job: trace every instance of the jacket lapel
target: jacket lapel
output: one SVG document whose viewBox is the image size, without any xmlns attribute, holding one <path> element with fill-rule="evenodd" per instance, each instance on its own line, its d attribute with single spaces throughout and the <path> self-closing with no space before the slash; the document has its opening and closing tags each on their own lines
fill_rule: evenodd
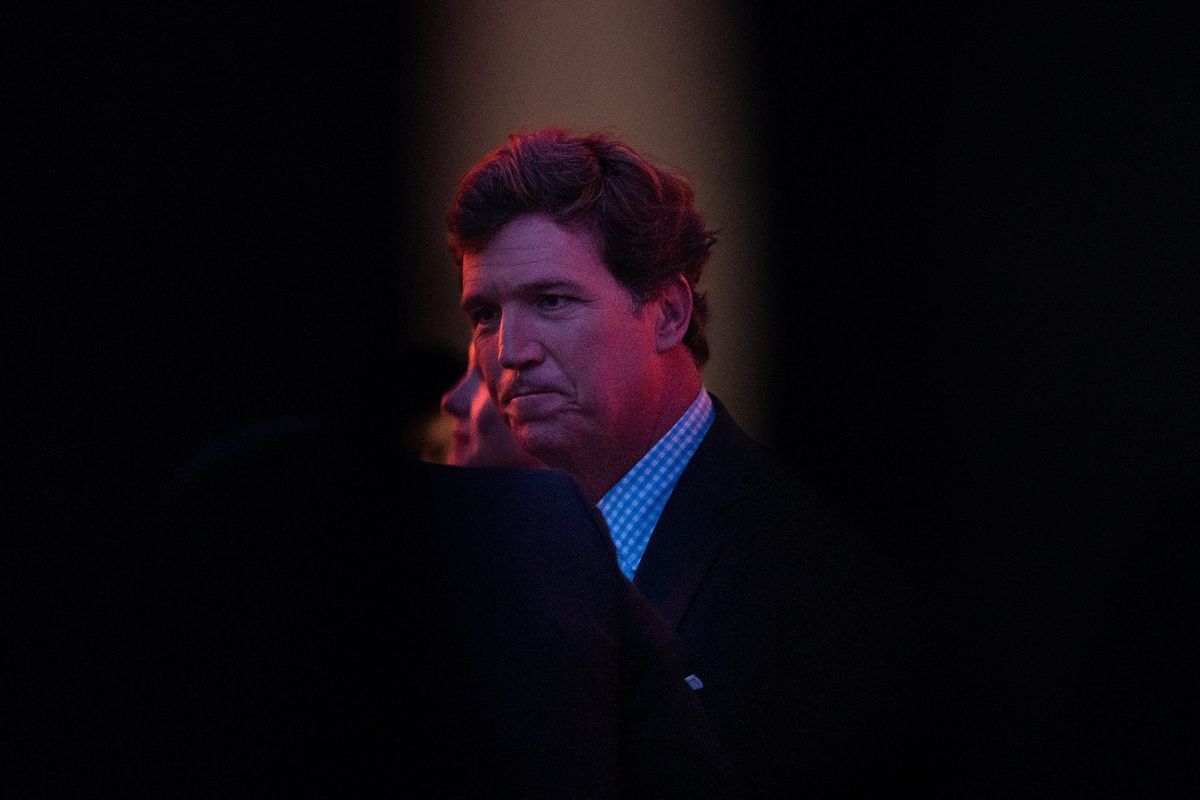
<svg viewBox="0 0 1200 800">
<path fill-rule="evenodd" d="M 673 629 L 677 629 L 705 575 L 720 549 L 728 532 L 728 526 L 717 525 L 715 518 L 718 513 L 746 493 L 748 476 L 743 468 L 748 450 L 754 446 L 717 400 L 713 398 L 716 416 L 712 426 L 678 481 L 656 526 L 634 578 L 635 585 Z"/>
</svg>

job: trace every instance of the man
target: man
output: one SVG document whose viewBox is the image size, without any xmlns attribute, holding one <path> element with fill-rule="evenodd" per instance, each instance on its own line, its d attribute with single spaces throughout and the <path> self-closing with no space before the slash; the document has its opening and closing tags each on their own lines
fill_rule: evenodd
<svg viewBox="0 0 1200 800">
<path fill-rule="evenodd" d="M 489 467 L 501 466 L 534 467 L 541 466 L 537 460 L 520 449 L 488 393 L 472 344 L 469 348 L 467 369 L 457 382 L 442 395 L 441 404 L 442 413 L 451 420 L 450 444 L 444 463 L 456 466 Z"/>
<path fill-rule="evenodd" d="M 697 286 L 715 238 L 696 211 L 689 183 L 608 137 L 549 130 L 512 137 L 466 173 L 448 217 L 449 243 L 461 270 L 462 306 L 473 327 L 473 343 L 487 387 L 522 449 L 546 463 L 570 472 L 607 519 L 621 568 L 683 639 L 690 676 L 731 759 L 752 792 L 770 796 L 804 788 L 815 793 L 862 793 L 912 776 L 896 739 L 911 736 L 904 723 L 906 674 L 879 634 L 897 621 L 889 605 L 867 589 L 880 578 L 866 540 L 860 540 L 813 492 L 748 437 L 702 385 L 701 370 L 710 353 L 705 335 L 708 305 Z"/>
</svg>

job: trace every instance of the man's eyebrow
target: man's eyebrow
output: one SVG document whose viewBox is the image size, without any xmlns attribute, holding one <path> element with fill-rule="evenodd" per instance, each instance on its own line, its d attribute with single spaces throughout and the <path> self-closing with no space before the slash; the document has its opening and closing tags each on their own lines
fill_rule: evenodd
<svg viewBox="0 0 1200 800">
<path fill-rule="evenodd" d="M 529 295 L 536 294 L 569 292 L 574 293 L 582 292 L 581 285 L 568 279 L 552 279 L 531 282 L 526 284 L 520 284 L 517 288 L 517 293 Z"/>
</svg>

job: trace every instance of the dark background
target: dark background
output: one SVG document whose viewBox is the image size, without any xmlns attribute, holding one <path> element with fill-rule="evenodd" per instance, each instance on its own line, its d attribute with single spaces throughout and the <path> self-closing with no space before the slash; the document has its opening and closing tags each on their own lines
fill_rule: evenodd
<svg viewBox="0 0 1200 800">
<path fill-rule="evenodd" d="M 828 490 L 867 511 L 925 565 L 943 600 L 938 641 L 948 668 L 944 704 L 956 745 L 945 753 L 947 775 L 974 796 L 1112 794 L 1196 787 L 1195 575 L 1196 358 L 1197 54 L 1195 21 L 1150 11 L 886 11 L 860 4 L 768 5 L 745 15 L 745 37 L 756 44 L 751 92 L 765 115 L 760 156 L 769 167 L 772 295 L 774 425 L 786 452 Z M 8 499 L 18 522 L 5 545 L 20 588 L 64 599 L 17 617 L 11 648 L 36 648 L 59 630 L 80 631 L 72 592 L 122 568 L 160 491 L 196 449 L 282 415 L 326 412 L 368 420 L 401 402 L 418 377 L 393 345 L 408 302 L 392 288 L 405 251 L 405 167 L 420 158 L 421 121 L 409 88 L 420 63 L 406 12 L 164 8 L 32 10 L 13 27 L 18 142 L 11 174 L 18 193 L 6 278 L 8 317 Z"/>
<path fill-rule="evenodd" d="M 966 774 L 1011 792 L 1124 794 L 1195 784 L 1195 648 L 1185 626 L 1196 610 L 1194 516 L 1198 383 L 1195 282 L 1198 167 L 1196 143 L 1197 52 L 1194 21 L 1153 12 L 979 9 L 913 12 L 840 5 L 779 8 L 757 19 L 772 168 L 777 330 L 794 332 L 775 358 L 779 420 L 791 449 L 828 487 L 900 526 L 914 548 L 946 567 L 947 659 L 956 677 L 945 696 L 960 705 Z"/>
</svg>

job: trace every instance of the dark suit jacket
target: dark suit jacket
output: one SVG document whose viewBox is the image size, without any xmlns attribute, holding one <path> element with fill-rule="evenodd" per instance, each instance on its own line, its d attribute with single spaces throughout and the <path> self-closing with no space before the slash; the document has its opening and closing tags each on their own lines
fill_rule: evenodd
<svg viewBox="0 0 1200 800">
<path fill-rule="evenodd" d="M 736 771 L 755 796 L 789 796 L 798 791 L 819 795 L 855 796 L 922 782 L 916 760 L 917 668 L 903 573 L 887 551 L 887 542 L 867 535 L 739 428 L 722 405 L 715 400 L 716 420 L 680 478 L 650 540 L 633 581 L 683 640 L 689 670 L 704 683 L 699 695 Z"/>
<path fill-rule="evenodd" d="M 45 619 L 47 635 L 13 643 L 22 656 L 18 682 L 32 706 L 22 719 L 22 775 L 41 796 L 262 797 L 266 796 L 561 797 L 724 797 L 724 762 L 693 691 L 685 685 L 676 640 L 620 573 L 604 523 L 565 472 L 517 470 L 477 470 L 395 463 L 336 431 L 303 428 L 223 444 L 189 474 L 145 536 L 113 548 L 113 557 L 82 564 L 44 563 L 38 574 L 62 571 L 78 576 L 61 602 L 43 597 L 59 585 L 37 580 L 46 607 L 71 611 Z"/>
</svg>

